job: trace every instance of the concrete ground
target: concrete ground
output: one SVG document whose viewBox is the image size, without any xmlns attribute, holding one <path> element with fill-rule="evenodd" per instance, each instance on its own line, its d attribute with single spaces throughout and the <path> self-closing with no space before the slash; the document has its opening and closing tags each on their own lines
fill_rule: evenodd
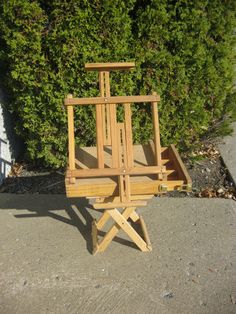
<svg viewBox="0 0 236 314">
<path fill-rule="evenodd" d="M 232 127 L 234 131 L 233 131 L 232 135 L 224 137 L 223 142 L 223 143 L 219 145 L 219 150 L 225 164 L 228 169 L 228 170 L 235 185 L 236 185 L 236 122 L 234 122 L 233 124 L 232 122 Z"/>
<path fill-rule="evenodd" d="M 68 201 L 63 195 L 20 195 L 0 194 L 0 313 L 31 313 L 142 313 L 195 314 L 200 313 L 225 314 L 236 313 L 236 244 L 235 240 L 236 230 L 236 202 L 231 200 L 215 199 L 169 198 L 154 198 L 142 212 L 148 228 L 153 247 L 152 253 L 142 253 L 133 246 L 121 232 L 104 253 L 91 256 L 90 225 L 92 218 L 99 214 L 90 208 L 85 200 Z"/>
</svg>

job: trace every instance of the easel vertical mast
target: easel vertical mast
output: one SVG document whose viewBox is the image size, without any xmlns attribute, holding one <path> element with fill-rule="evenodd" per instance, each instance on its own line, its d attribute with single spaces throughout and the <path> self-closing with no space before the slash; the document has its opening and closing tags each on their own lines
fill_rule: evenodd
<svg viewBox="0 0 236 314">
<path fill-rule="evenodd" d="M 111 145 L 111 131 L 110 114 L 110 106 L 108 105 L 105 106 L 105 110 L 106 128 L 106 145 Z M 104 72 L 105 76 L 105 95 L 106 97 L 110 97 L 110 73 L 111 72 L 108 71 Z"/>
<path fill-rule="evenodd" d="M 162 162 L 161 161 L 161 149 L 160 138 L 159 121 L 157 105 L 157 102 L 152 102 L 151 104 L 152 108 L 153 126 L 154 138 L 155 156 L 154 154 L 155 161 L 155 165 L 160 166 L 161 166 Z M 158 178 L 161 179 L 162 179 L 162 174 L 158 174 Z M 153 95 L 157 95 L 154 91 Z"/>
<path fill-rule="evenodd" d="M 109 105 L 102 105 L 102 125 L 103 133 L 104 145 L 111 145 L 111 136 L 110 117 L 110 109 Z M 103 97 L 110 97 L 110 75 L 109 71 L 99 71 L 99 86 L 100 96 Z"/>
<path fill-rule="evenodd" d="M 69 106 L 67 107 L 68 121 L 68 144 L 69 162 L 69 170 L 75 170 L 75 149 L 74 122 L 74 110 L 73 106 Z M 70 183 L 75 183 L 75 178 L 70 178 Z M 73 95 L 68 93 L 67 98 L 73 98 Z"/>
<path fill-rule="evenodd" d="M 103 129 L 104 125 L 103 116 L 103 111 L 104 105 L 100 104 L 97 104 L 96 107 L 96 127 L 97 147 L 97 156 L 98 168 L 104 168 L 104 148 L 103 150 L 104 142 Z M 104 78 L 101 72 L 99 74 L 99 85 L 101 94 L 104 93 Z"/>
</svg>

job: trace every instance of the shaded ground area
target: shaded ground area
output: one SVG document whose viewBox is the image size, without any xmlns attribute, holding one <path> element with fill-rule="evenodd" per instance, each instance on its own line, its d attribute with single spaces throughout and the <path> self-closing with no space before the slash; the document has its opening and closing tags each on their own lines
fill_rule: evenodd
<svg viewBox="0 0 236 314">
<path fill-rule="evenodd" d="M 233 200 L 212 199 L 154 198 L 142 212 L 148 228 L 153 248 L 152 253 L 142 253 L 133 246 L 121 232 L 115 239 L 104 254 L 91 255 L 90 223 L 99 213 L 91 209 L 86 200 L 68 200 L 62 195 L 25 195 L 2 194 L 0 198 L 0 314 L 19 313 L 144 313 L 172 314 L 181 313 L 233 314 L 236 310 L 236 246 L 235 242 L 236 228 L 236 204 Z"/>
<path fill-rule="evenodd" d="M 26 165 L 19 174 L 11 176 L 5 179 L 3 183 L 0 187 L 0 193 L 15 193 L 19 194 L 30 193 L 55 194 L 65 194 L 65 188 L 64 181 L 65 175 L 61 172 L 53 172 L 42 170 L 43 171 L 34 170 L 30 170 Z"/>
</svg>

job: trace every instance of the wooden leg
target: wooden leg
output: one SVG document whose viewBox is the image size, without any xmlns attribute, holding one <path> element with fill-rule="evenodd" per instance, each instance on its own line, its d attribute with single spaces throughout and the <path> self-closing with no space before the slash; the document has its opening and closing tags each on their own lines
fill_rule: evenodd
<svg viewBox="0 0 236 314">
<path fill-rule="evenodd" d="M 93 250 L 93 254 L 94 256 L 97 252 L 98 250 L 98 246 L 97 231 L 96 220 L 95 219 L 92 223 L 92 234 Z"/>
<path fill-rule="evenodd" d="M 99 247 L 99 251 L 104 252 L 102 251 L 106 251 L 105 250 L 112 240 L 116 235 L 119 231 L 120 229 L 119 225 L 115 224 L 114 224 L 107 233 L 104 237 L 102 241 L 100 242 Z M 134 207 L 127 207 L 122 213 L 123 217 L 126 219 L 128 219 L 130 215 L 136 208 Z M 109 213 L 110 215 L 110 210 Z"/>
<path fill-rule="evenodd" d="M 149 251 L 149 250 L 146 243 L 132 227 L 127 221 L 120 213 L 117 209 L 111 209 L 113 210 L 109 210 L 109 212 L 111 216 L 116 222 L 119 226 L 119 227 L 123 229 L 135 244 L 143 251 Z"/>
<path fill-rule="evenodd" d="M 94 240 L 92 241 L 97 243 L 94 246 L 94 254 L 98 252 L 104 252 L 105 250 L 117 234 L 120 229 L 124 230 L 134 243 L 139 247 L 141 251 L 147 252 L 152 250 L 151 245 L 147 231 L 146 226 L 143 220 L 135 211 L 136 207 L 126 207 L 121 214 L 117 209 L 112 209 L 106 210 L 98 221 L 94 225 L 98 230 L 102 230 L 101 229 L 110 217 L 114 219 L 114 223 L 99 244 Z M 142 228 L 144 236 L 144 241 L 140 236 L 127 221 L 130 217 L 134 221 L 139 220 Z M 93 230 L 93 237 L 97 239 L 97 234 Z"/>
<path fill-rule="evenodd" d="M 142 216 L 140 214 L 140 223 L 143 233 L 144 238 L 148 248 L 151 252 L 152 249 L 152 246 L 150 240 L 147 230 L 147 228 Z"/>
<path fill-rule="evenodd" d="M 102 228 L 108 220 L 110 217 L 109 213 L 106 209 L 105 211 L 102 215 L 98 221 L 96 225 L 98 230 L 101 230 Z"/>
</svg>

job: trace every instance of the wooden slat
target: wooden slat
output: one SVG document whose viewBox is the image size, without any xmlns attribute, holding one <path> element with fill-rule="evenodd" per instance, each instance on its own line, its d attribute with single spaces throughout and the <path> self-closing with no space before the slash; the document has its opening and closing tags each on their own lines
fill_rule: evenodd
<svg viewBox="0 0 236 314">
<path fill-rule="evenodd" d="M 111 137 L 112 155 L 112 166 L 113 168 L 117 168 L 118 166 L 118 158 L 119 160 L 118 153 L 119 155 L 118 146 L 118 136 L 117 131 L 118 133 L 116 114 L 116 105 L 115 103 L 110 105 L 110 112 L 109 110 L 110 118 L 110 122 L 112 126 L 111 131 Z"/>
<path fill-rule="evenodd" d="M 162 164 L 161 159 L 161 149 L 160 138 L 159 121 L 157 105 L 157 102 L 151 102 L 152 110 L 153 125 L 154 139 L 155 153 L 154 157 L 155 163 L 156 165 L 160 165 Z M 159 179 L 163 179 L 163 174 L 158 174 L 157 178 Z M 152 93 L 155 95 L 156 95 L 156 93 Z M 166 179 L 166 176 L 165 177 Z"/>
<path fill-rule="evenodd" d="M 85 64 L 85 69 L 88 71 L 103 71 L 120 70 L 129 70 L 135 67 L 135 63 L 133 62 L 121 62 L 119 63 L 89 63 Z"/>
<path fill-rule="evenodd" d="M 178 152 L 173 144 L 170 145 L 170 149 L 169 153 L 173 156 L 171 156 L 171 159 L 175 166 L 176 171 L 177 171 L 180 176 L 184 176 L 185 182 L 183 183 L 188 184 L 192 184 L 192 181 L 190 177 L 184 164 L 183 163 L 181 158 Z"/>
<path fill-rule="evenodd" d="M 148 200 L 154 197 L 152 196 L 154 195 L 131 195 L 131 201 L 136 200 Z"/>
<path fill-rule="evenodd" d="M 120 230 L 120 226 L 116 224 L 114 224 L 109 230 L 106 234 L 101 242 L 100 241 L 99 247 L 99 251 L 101 252 L 105 251 L 105 250 L 109 244 L 119 231 Z M 125 208 L 122 213 L 122 216 L 127 220 L 132 213 L 134 213 L 135 207 L 127 207 L 129 208 Z"/>
<path fill-rule="evenodd" d="M 171 159 L 162 159 L 162 165 L 166 165 L 170 160 Z"/>
<path fill-rule="evenodd" d="M 156 165 L 161 165 L 161 150 L 160 137 L 159 122 L 158 115 L 157 102 L 152 102 L 152 107 L 153 125 L 154 136 L 155 154 L 155 161 Z"/>
<path fill-rule="evenodd" d="M 105 105 L 105 112 L 106 118 L 105 116 L 106 124 L 106 145 L 111 145 L 111 131 L 110 114 L 110 107 L 109 105 Z M 110 97 L 110 81 L 109 72 L 106 71 L 105 74 L 105 95 L 106 97 Z"/>
<path fill-rule="evenodd" d="M 121 123 L 117 123 L 117 135 L 118 141 L 117 139 L 118 145 L 118 166 L 119 168 L 123 167 L 124 169 L 123 162 L 123 155 L 122 142 L 121 144 L 122 136 L 121 138 L 122 132 L 122 128 L 123 124 Z"/>
<path fill-rule="evenodd" d="M 115 203 L 120 202 L 120 198 L 116 196 L 112 197 L 112 196 L 108 197 L 100 198 L 102 197 L 96 198 L 96 203 L 111 203 L 111 202 Z M 134 195 L 130 197 L 130 201 L 134 201 L 147 200 L 151 199 L 154 196 L 152 195 Z M 90 198 L 92 198 L 91 196 Z"/>
<path fill-rule="evenodd" d="M 81 98 L 74 98 L 70 99 L 66 98 L 64 102 L 65 106 L 72 105 L 82 105 L 103 104 L 108 104 L 135 103 L 156 102 L 160 101 L 160 96 L 158 95 L 143 95 L 139 96 L 133 95 L 135 96 L 121 96 L 101 97 Z"/>
<path fill-rule="evenodd" d="M 134 207 L 139 207 L 146 206 L 147 203 L 144 201 L 132 201 L 134 202 L 129 202 L 111 203 L 97 203 L 93 204 L 94 209 L 108 209 L 117 208 Z"/>
<path fill-rule="evenodd" d="M 140 214 L 139 220 L 140 218 L 140 223 L 143 233 L 144 238 L 146 243 L 147 243 L 147 246 L 151 252 L 152 248 L 149 236 L 146 225 L 144 221 L 142 216 Z"/>
<path fill-rule="evenodd" d="M 123 154 L 124 164 L 124 168 L 127 169 L 129 164 L 131 164 L 131 161 L 128 155 L 127 144 L 127 134 L 126 132 L 124 123 L 122 123 L 120 127 L 121 131 L 122 139 L 121 141 L 123 145 Z M 130 177 L 127 173 L 124 177 L 124 183 L 125 201 L 128 202 L 129 202 L 131 197 L 130 182 Z"/>
<path fill-rule="evenodd" d="M 166 170 L 165 174 L 168 175 L 172 174 L 172 173 L 176 172 L 176 169 L 170 169 Z"/>
<path fill-rule="evenodd" d="M 118 123 L 117 126 L 118 130 L 117 134 L 118 140 L 118 166 L 121 167 L 123 166 L 122 161 L 122 155 L 123 155 L 122 151 L 121 138 L 122 128 L 123 124 L 122 123 Z M 125 202 L 125 185 L 124 178 L 123 174 L 120 174 L 118 178 L 119 190 L 120 202 Z"/>
<path fill-rule="evenodd" d="M 129 202 L 131 199 L 131 194 L 130 181 L 130 177 L 129 175 L 125 175 L 125 190 L 126 202 Z"/>
<path fill-rule="evenodd" d="M 68 145 L 69 163 L 69 168 L 70 170 L 74 170 L 75 168 L 75 144 L 74 125 L 74 110 L 73 106 L 69 106 L 67 107 L 68 121 Z M 70 183 L 75 183 L 75 178 L 71 178 L 70 181 Z M 67 97 L 69 98 L 73 97 L 70 93 Z"/>
<path fill-rule="evenodd" d="M 102 169 L 103 167 L 104 169 L 104 148 L 103 150 L 104 142 L 103 134 L 102 115 L 102 105 L 98 104 L 100 105 L 96 105 L 96 131 L 97 149 L 97 158 L 98 168 Z"/>
<path fill-rule="evenodd" d="M 70 184 L 67 178 L 65 183 L 66 189 L 66 193 L 68 197 L 101 197 L 118 196 L 119 192 L 117 183 L 113 181 L 109 182 L 103 182 L 94 184 L 93 182 L 84 183 L 80 183 L 82 179 L 80 180 L 76 179 L 76 184 Z M 131 196 L 138 195 L 136 196 L 145 195 L 152 195 L 159 194 L 159 188 L 161 184 L 166 185 L 168 190 L 171 191 L 179 189 L 183 186 L 184 182 L 183 180 L 179 180 L 174 180 L 163 181 L 159 180 L 145 181 L 135 182 L 131 182 Z M 78 183 L 79 180 L 79 184 Z"/>
<path fill-rule="evenodd" d="M 105 146 L 106 144 L 106 127 L 105 110 L 105 105 L 103 104 L 101 105 L 102 117 L 102 124 L 103 136 L 103 140 Z M 101 97 L 105 97 L 104 78 L 104 72 L 99 72 L 99 87 L 100 95 Z"/>
<path fill-rule="evenodd" d="M 101 230 L 105 224 L 108 220 L 110 216 L 108 212 L 109 211 L 104 211 L 104 212 L 97 222 L 96 225 L 98 230 Z"/>
<path fill-rule="evenodd" d="M 115 168 L 91 169 L 85 169 L 67 170 L 66 176 L 69 178 L 72 177 L 86 178 L 93 177 L 105 177 L 121 175 L 141 175 L 152 174 L 165 173 L 166 171 L 166 167 L 164 166 L 146 166 L 142 167 L 136 167 L 128 169 L 123 168 L 125 167 Z"/>
<path fill-rule="evenodd" d="M 124 217 L 120 214 L 118 210 L 114 209 L 111 209 L 109 212 L 112 217 L 120 227 L 121 228 L 124 230 L 131 239 L 141 250 L 142 251 L 149 251 L 149 250 L 146 243 L 145 242 L 131 226 Z"/>
<path fill-rule="evenodd" d="M 70 170 L 74 170 L 75 168 L 75 147 L 74 130 L 74 115 L 73 108 L 72 106 L 68 106 L 68 141 L 69 159 L 69 168 Z"/>
<path fill-rule="evenodd" d="M 125 117 L 125 133 L 126 147 L 127 165 L 129 167 L 133 167 L 134 162 L 133 149 L 132 129 L 131 112 L 130 103 L 126 103 L 125 105 L 124 103 Z"/>
</svg>

